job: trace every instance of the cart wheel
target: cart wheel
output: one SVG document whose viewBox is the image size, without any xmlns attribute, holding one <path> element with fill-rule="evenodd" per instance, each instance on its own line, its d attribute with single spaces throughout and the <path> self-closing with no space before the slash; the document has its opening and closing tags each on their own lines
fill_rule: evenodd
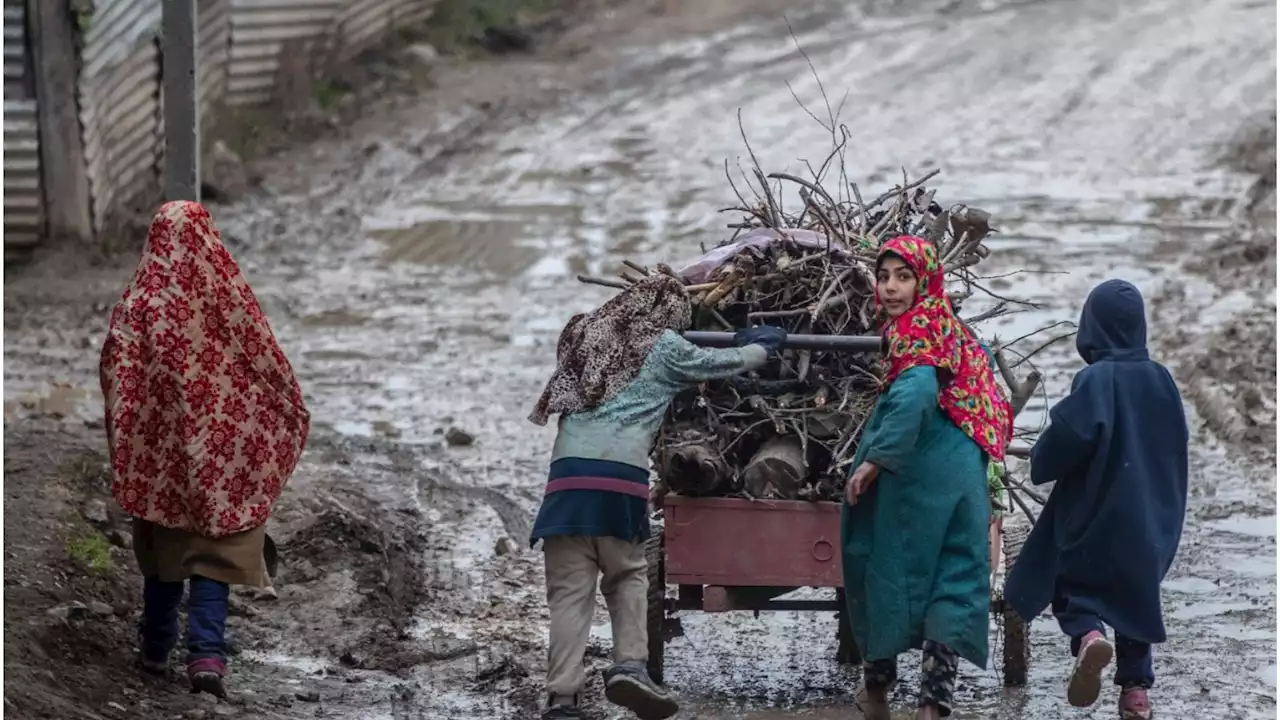
<svg viewBox="0 0 1280 720">
<path fill-rule="evenodd" d="M 666 580 L 665 575 L 665 562 L 663 550 L 663 531 L 659 528 L 654 528 L 653 533 L 646 543 L 645 552 L 647 564 L 648 587 L 647 608 L 648 657 L 647 670 L 652 680 L 661 685 L 664 681 L 664 657 L 665 643 L 664 639 Z"/>
<path fill-rule="evenodd" d="M 861 664 L 862 658 L 853 635 L 848 613 L 845 593 L 843 589 L 837 589 L 837 601 L 840 606 L 837 612 L 837 635 L 838 643 L 836 660 L 840 664 L 849 664 L 854 665 Z"/>
<path fill-rule="evenodd" d="M 1027 683 L 1028 670 L 1030 658 L 1030 641 L 1027 623 L 1006 603 L 1002 602 L 1003 646 L 1003 678 L 1005 687 L 1020 687 Z M 1002 539 L 1006 577 L 1016 560 L 1029 533 L 1029 529 L 1021 526 L 1015 527 L 1005 526 Z"/>
</svg>

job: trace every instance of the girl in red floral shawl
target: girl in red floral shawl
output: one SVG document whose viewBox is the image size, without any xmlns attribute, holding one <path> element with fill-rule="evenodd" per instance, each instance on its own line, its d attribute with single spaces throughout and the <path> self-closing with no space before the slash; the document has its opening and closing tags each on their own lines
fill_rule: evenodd
<svg viewBox="0 0 1280 720">
<path fill-rule="evenodd" d="M 865 659 L 864 687 L 857 700 L 868 720 L 889 720 L 888 692 L 897 679 L 897 656 L 912 648 L 924 650 L 916 718 L 924 720 L 950 716 L 960 658 L 985 668 L 988 657 L 989 556 L 988 529 L 990 510 L 986 469 L 989 460 L 1001 460 L 1012 430 L 1010 406 L 995 381 L 990 357 L 955 316 L 945 292 L 942 266 L 934 246 L 923 239 L 901 236 L 883 244 L 877 262 L 877 300 L 884 316 L 887 351 L 882 393 L 861 437 L 841 519 L 844 583 L 853 633 Z"/>
<path fill-rule="evenodd" d="M 134 518 L 134 550 L 144 578 L 144 607 L 140 625 L 143 668 L 164 674 L 179 636 L 178 608 L 189 580 L 187 670 L 194 689 L 222 696 L 226 661 L 224 635 L 230 584 L 264 586 L 268 580 L 264 559 L 265 523 L 305 445 L 310 422 L 300 388 L 254 296 L 219 237 L 207 210 L 195 202 L 167 202 L 153 219 L 139 267 L 112 314 L 101 355 L 100 378 L 106 406 L 106 427 L 114 476 L 112 492 L 119 505 Z"/>
</svg>

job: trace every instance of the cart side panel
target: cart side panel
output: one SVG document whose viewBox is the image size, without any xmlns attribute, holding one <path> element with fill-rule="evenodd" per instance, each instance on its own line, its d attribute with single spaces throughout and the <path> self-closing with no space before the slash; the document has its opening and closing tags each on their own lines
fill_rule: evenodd
<svg viewBox="0 0 1280 720">
<path fill-rule="evenodd" d="M 835 502 L 773 501 L 730 498 L 692 498 L 668 495 L 664 503 L 667 580 L 672 584 L 732 586 L 838 587 L 843 584 L 840 549 L 840 504 Z"/>
</svg>

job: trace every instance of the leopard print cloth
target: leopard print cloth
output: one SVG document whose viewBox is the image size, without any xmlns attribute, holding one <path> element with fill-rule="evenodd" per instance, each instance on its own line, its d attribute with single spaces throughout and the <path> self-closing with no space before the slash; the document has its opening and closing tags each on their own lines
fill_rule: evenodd
<svg viewBox="0 0 1280 720">
<path fill-rule="evenodd" d="M 534 424 L 545 425 L 552 414 L 571 414 L 594 409 L 615 396 L 637 376 L 654 344 L 665 329 L 684 331 L 691 324 L 691 305 L 682 281 L 660 271 L 622 291 L 593 312 L 572 317 L 560 335 L 557 347 L 557 367 L 529 417 Z"/>
</svg>

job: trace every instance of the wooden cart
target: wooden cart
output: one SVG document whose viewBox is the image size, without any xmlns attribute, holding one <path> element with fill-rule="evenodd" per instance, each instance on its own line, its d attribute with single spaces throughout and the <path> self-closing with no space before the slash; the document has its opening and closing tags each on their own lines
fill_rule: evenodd
<svg viewBox="0 0 1280 720">
<path fill-rule="evenodd" d="M 655 529 L 646 549 L 649 579 L 648 617 L 649 673 L 656 682 L 663 683 L 665 643 L 679 621 L 673 615 L 682 610 L 708 612 L 782 610 L 836 611 L 837 662 L 861 663 L 844 606 L 840 552 L 840 503 L 728 498 L 697 498 L 669 495 L 664 499 L 664 527 Z M 1002 630 L 1002 669 L 1005 686 L 1018 686 L 1026 683 L 1029 654 L 1029 640 L 1025 623 L 1003 601 L 999 590 L 1003 572 L 993 572 L 991 611 Z M 992 569 L 1012 567 L 1027 532 L 1023 528 L 1004 529 L 998 516 L 990 526 Z M 836 600 L 781 600 L 777 598 L 802 587 L 836 588 Z M 667 595 L 671 584 L 677 589 L 673 598 Z"/>
</svg>

